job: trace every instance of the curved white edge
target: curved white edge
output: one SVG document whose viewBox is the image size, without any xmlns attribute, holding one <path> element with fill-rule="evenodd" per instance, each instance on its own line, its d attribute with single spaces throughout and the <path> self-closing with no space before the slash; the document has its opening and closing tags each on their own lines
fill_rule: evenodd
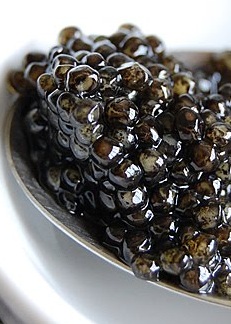
<svg viewBox="0 0 231 324">
<path fill-rule="evenodd" d="M 10 176 L 7 178 L 6 170 L 8 169 L 5 153 L 3 133 L 3 119 L 0 123 L 1 132 L 0 137 L 0 205 L 1 209 L 0 222 L 0 315 L 5 324 L 40 324 L 50 323 L 59 324 L 70 323 L 93 324 L 86 317 L 68 303 L 59 294 L 49 283 L 43 275 L 38 269 L 33 261 L 28 254 L 26 244 L 22 238 L 23 234 L 20 227 L 20 222 L 17 218 L 17 207 L 12 202 L 13 197 L 10 197 L 9 184 L 12 180 Z"/>
</svg>

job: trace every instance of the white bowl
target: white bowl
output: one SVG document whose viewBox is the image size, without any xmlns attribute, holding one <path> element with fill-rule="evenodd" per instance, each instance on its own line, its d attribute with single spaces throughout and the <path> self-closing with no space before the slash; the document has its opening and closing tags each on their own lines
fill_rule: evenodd
<svg viewBox="0 0 231 324">
<path fill-rule="evenodd" d="M 57 228 L 38 211 L 24 194 L 12 175 L 7 162 L 3 145 L 3 126 L 10 103 L 4 89 L 4 76 L 9 67 L 18 67 L 25 52 L 34 49 L 47 49 L 54 44 L 59 30 L 66 25 L 78 25 L 88 34 L 92 33 L 99 34 L 105 32 L 110 35 L 122 22 L 135 22 L 146 34 L 154 33 L 163 38 L 169 50 L 176 49 L 215 50 L 226 49 L 226 44 L 231 44 L 228 28 L 230 5 L 228 1 L 204 3 L 195 0 L 189 9 L 190 17 L 185 14 L 185 1 L 166 2 L 164 9 L 161 3 L 157 4 L 144 1 L 142 7 L 119 1 L 115 4 L 104 1 L 88 1 L 89 8 L 86 14 L 74 0 L 64 4 L 70 8 L 66 11 L 63 4 L 41 1 L 38 5 L 24 0 L 13 4 L 9 2 L 5 4 L 0 25 L 2 45 L 0 56 L 0 104 L 1 108 L 0 123 L 1 135 L 0 174 L 0 314 L 6 323 L 98 323 L 121 324 L 146 322 L 161 323 L 201 323 L 210 324 L 229 321 L 231 314 L 230 309 L 187 297 L 137 279 L 129 273 L 109 263 L 90 252 Z M 49 11 L 49 15 L 45 15 L 45 8 Z M 105 14 L 102 11 L 102 6 L 106 8 Z"/>
</svg>

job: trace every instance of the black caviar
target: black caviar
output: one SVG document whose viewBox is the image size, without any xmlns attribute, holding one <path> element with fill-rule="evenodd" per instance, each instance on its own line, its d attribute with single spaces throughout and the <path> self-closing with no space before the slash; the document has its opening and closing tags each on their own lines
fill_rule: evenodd
<svg viewBox="0 0 231 324">
<path fill-rule="evenodd" d="M 27 54 L 20 71 L 11 71 L 8 80 L 9 89 L 27 99 L 22 126 L 25 130 L 29 145 L 31 159 L 34 163 L 37 177 L 40 182 L 73 217 L 84 216 L 100 228 L 101 243 L 116 254 L 124 262 L 130 265 L 135 275 L 146 280 L 168 280 L 193 293 L 215 293 L 231 297 L 231 188 L 231 64 L 230 52 L 212 55 L 205 66 L 191 71 L 174 56 L 168 54 L 162 41 L 155 35 L 146 36 L 135 26 L 125 23 L 111 36 L 85 36 L 79 28 L 71 26 L 63 29 L 59 35 L 59 44 L 53 47 L 47 55 L 35 52 Z"/>
</svg>

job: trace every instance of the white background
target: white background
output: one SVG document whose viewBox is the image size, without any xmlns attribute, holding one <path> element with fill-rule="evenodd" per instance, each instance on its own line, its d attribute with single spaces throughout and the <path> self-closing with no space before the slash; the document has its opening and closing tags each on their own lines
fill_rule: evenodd
<svg viewBox="0 0 231 324">
<path fill-rule="evenodd" d="M 168 49 L 223 50 L 231 48 L 230 18 L 231 6 L 229 0 L 209 1 L 119 1 L 77 1 L 22 1 L 6 1 L 1 9 L 0 28 L 1 47 L 0 52 L 0 128 L 1 132 L 0 173 L 0 314 L 7 324 L 22 323 L 30 324 L 43 323 L 67 324 L 78 323 L 114 324 L 163 323 L 198 323 L 210 324 L 230 322 L 231 309 L 210 305 L 177 295 L 139 280 L 103 261 L 78 245 L 53 226 L 34 208 L 21 191 L 11 174 L 5 158 L 3 128 L 5 121 L 5 115 L 10 105 L 4 87 L 5 74 L 9 68 L 19 66 L 24 53 L 30 50 L 39 49 L 46 50 L 56 43 L 57 35 L 60 29 L 69 25 L 77 25 L 87 34 L 109 34 L 114 32 L 120 24 L 127 22 L 133 23 L 140 27 L 145 34 L 155 34 L 163 39 Z"/>
</svg>

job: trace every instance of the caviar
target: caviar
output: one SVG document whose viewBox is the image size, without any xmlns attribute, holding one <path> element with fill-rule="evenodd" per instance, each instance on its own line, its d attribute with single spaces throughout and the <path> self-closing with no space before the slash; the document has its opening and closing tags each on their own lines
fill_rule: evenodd
<svg viewBox="0 0 231 324">
<path fill-rule="evenodd" d="M 31 159 L 35 165 L 36 175 L 41 185 L 55 197 L 58 203 L 76 217 L 83 216 L 100 228 L 100 242 L 131 267 L 135 275 L 146 280 L 168 280 L 193 293 L 216 293 L 230 297 L 231 210 L 230 177 L 231 125 L 231 79 L 230 52 L 212 56 L 204 67 L 199 70 L 190 70 L 174 57 L 166 54 L 163 42 L 155 35 L 146 36 L 134 25 L 124 24 L 112 36 L 85 36 L 79 28 L 72 26 L 63 29 L 59 35 L 59 44 L 53 47 L 47 55 L 40 53 L 30 53 L 25 56 L 21 71 L 12 71 L 9 75 L 9 90 L 29 99 L 24 112 L 22 126 L 25 130 L 29 146 Z"/>
</svg>

